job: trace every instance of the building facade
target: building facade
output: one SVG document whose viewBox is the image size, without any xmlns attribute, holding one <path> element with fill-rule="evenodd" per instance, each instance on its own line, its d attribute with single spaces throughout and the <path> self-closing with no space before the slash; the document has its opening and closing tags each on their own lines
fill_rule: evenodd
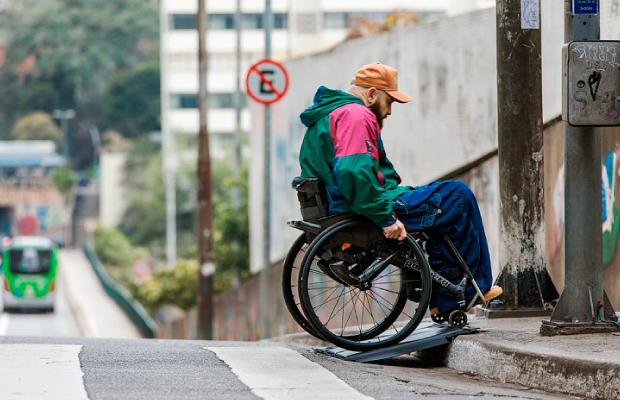
<svg viewBox="0 0 620 400">
<path fill-rule="evenodd" d="M 214 153 L 218 154 L 217 149 L 231 145 L 237 128 L 237 116 L 235 106 L 235 95 L 238 84 L 242 93 L 240 123 L 242 131 L 248 132 L 250 128 L 250 116 L 247 106 L 248 98 L 245 94 L 245 76 L 250 66 L 264 57 L 265 45 L 264 20 L 265 0 L 209 0 L 207 4 L 208 22 L 207 44 L 208 60 L 208 127 Z M 273 23 L 272 40 L 272 58 L 279 61 L 300 55 L 325 50 L 344 40 L 351 26 L 362 18 L 370 21 L 383 22 L 389 13 L 401 10 L 413 11 L 421 20 L 441 17 L 451 5 L 452 0 L 386 0 L 379 2 L 367 0 L 272 0 Z M 163 130 L 169 130 L 180 142 L 195 143 L 199 125 L 197 103 L 198 75 L 198 41 L 196 25 L 197 0 L 161 0 L 162 28 L 162 77 Z M 237 6 L 241 15 L 240 50 L 240 66 L 237 68 L 237 31 L 235 25 Z M 466 3 L 472 5 L 489 0 L 473 0 Z"/>
</svg>

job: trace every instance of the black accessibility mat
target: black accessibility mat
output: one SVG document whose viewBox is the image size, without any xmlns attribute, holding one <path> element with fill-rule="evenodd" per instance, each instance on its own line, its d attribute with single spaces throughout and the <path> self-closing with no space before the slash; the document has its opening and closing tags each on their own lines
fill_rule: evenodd
<svg viewBox="0 0 620 400">
<path fill-rule="evenodd" d="M 317 352 L 337 357 L 347 361 L 366 362 L 381 360 L 435 347 L 448 344 L 451 338 L 459 335 L 475 333 L 479 328 L 468 326 L 461 328 L 454 328 L 446 324 L 429 323 L 431 324 L 421 325 L 408 337 L 402 341 L 396 344 L 382 348 L 362 352 L 347 350 L 336 346 L 322 347 L 313 349 Z"/>
</svg>

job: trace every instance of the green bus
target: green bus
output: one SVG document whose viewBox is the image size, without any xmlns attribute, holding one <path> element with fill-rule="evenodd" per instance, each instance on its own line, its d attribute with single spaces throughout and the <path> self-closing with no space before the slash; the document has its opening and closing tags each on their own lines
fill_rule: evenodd
<svg viewBox="0 0 620 400">
<path fill-rule="evenodd" d="M 4 247 L 2 253 L 2 274 L 4 283 L 3 302 L 5 311 L 20 309 L 34 309 L 53 313 L 55 302 L 57 269 L 58 261 L 58 248 L 49 238 L 32 236 L 20 236 L 12 239 L 10 244 Z"/>
</svg>

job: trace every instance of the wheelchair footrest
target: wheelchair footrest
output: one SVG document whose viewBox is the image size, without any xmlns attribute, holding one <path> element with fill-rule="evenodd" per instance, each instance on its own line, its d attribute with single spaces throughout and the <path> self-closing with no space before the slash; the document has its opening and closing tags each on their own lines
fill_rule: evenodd
<svg viewBox="0 0 620 400">
<path fill-rule="evenodd" d="M 421 325 L 408 337 L 399 343 L 387 347 L 361 352 L 347 350 L 336 346 L 332 346 L 320 348 L 314 348 L 315 351 L 321 353 L 337 357 L 347 361 L 366 362 L 381 360 L 435 347 L 448 344 L 451 338 L 459 335 L 475 333 L 479 328 L 470 326 L 466 326 L 462 328 L 455 328 L 445 325 L 430 323 L 431 324 Z"/>
</svg>

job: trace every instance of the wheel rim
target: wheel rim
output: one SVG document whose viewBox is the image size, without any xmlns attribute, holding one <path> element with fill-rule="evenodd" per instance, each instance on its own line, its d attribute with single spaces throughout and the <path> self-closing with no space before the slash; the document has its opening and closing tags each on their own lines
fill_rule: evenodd
<svg viewBox="0 0 620 400">
<path fill-rule="evenodd" d="M 320 339 L 324 340 L 315 330 L 302 313 L 302 309 L 300 303 L 298 291 L 299 271 L 299 267 L 307 249 L 305 234 L 301 234 L 293 244 L 290 249 L 285 259 L 282 272 L 282 291 L 286 306 L 290 314 L 298 325 L 307 332 Z"/>
<path fill-rule="evenodd" d="M 407 299 L 405 287 L 407 280 L 402 272 L 401 265 L 390 264 L 377 276 L 371 282 L 371 287 L 365 290 L 359 285 L 352 285 L 340 279 L 335 280 L 318 265 L 318 260 L 327 260 L 336 266 L 338 257 L 327 257 L 338 253 L 338 247 L 350 240 L 350 235 L 339 234 L 340 231 L 368 228 L 368 223 L 353 222 L 345 225 L 340 230 L 327 235 L 323 235 L 310 246 L 303 262 L 300 278 L 300 293 L 302 309 L 308 320 L 319 334 L 338 346 L 354 350 L 361 350 L 382 347 L 399 341 L 410 334 L 423 317 L 430 295 L 430 275 L 426 262 L 418 246 L 409 238 L 406 247 L 406 253 L 415 255 L 415 260 L 422 265 L 423 274 L 417 273 L 417 279 L 421 289 L 418 303 Z M 352 271 L 358 268 L 357 273 L 369 268 L 373 261 L 384 257 L 378 250 L 386 244 L 382 243 L 354 250 L 352 255 L 356 262 L 349 261 L 346 267 Z"/>
</svg>

